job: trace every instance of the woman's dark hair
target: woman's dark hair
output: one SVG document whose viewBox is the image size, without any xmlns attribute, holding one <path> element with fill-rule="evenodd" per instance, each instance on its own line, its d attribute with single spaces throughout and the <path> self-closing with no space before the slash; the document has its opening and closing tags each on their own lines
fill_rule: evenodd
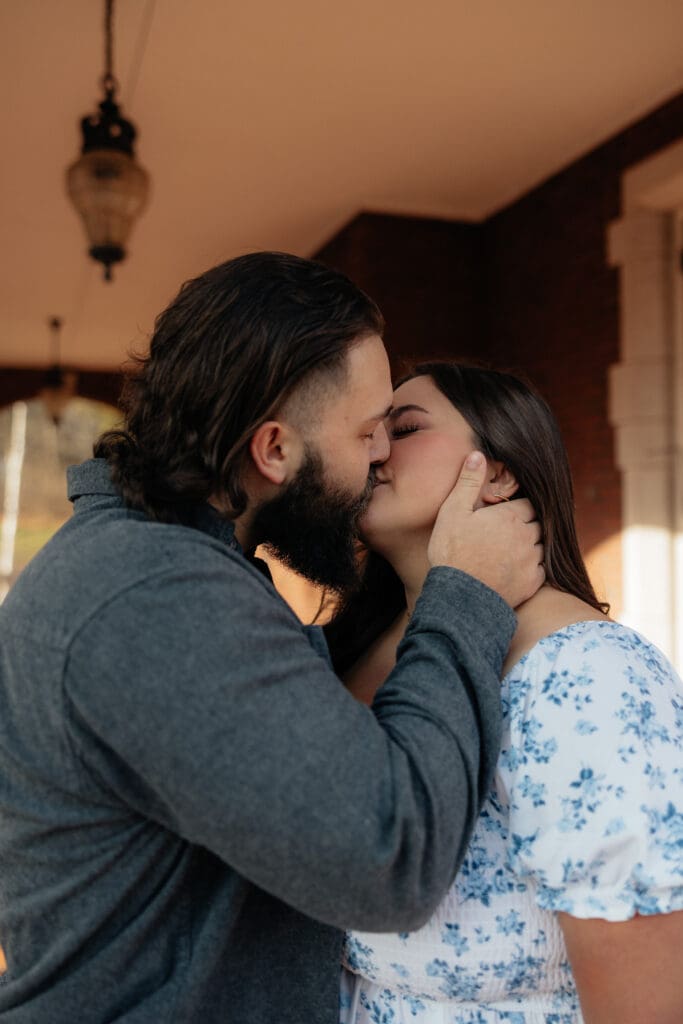
<svg viewBox="0 0 683 1024">
<path fill-rule="evenodd" d="M 584 601 L 595 609 L 606 612 L 609 606 L 599 601 L 588 576 L 579 547 L 575 526 L 573 489 L 567 454 L 555 419 L 547 404 L 531 386 L 509 373 L 456 363 L 428 362 L 417 365 L 399 384 L 419 376 L 429 376 L 471 427 L 476 447 L 490 460 L 502 462 L 514 475 L 520 487 L 514 496 L 529 498 L 542 529 L 546 578 L 549 584 Z M 369 552 L 360 589 L 348 599 L 336 618 L 325 628 L 337 672 L 344 672 L 391 623 L 405 606 L 405 596 L 401 582 L 389 564 L 378 554 Z"/>
<path fill-rule="evenodd" d="M 185 283 L 174 301 L 157 318 L 148 356 L 137 359 L 123 392 L 124 430 L 106 432 L 95 445 L 95 455 L 109 461 L 113 478 L 128 505 L 143 510 L 153 519 L 170 522 L 186 522 L 198 505 L 214 494 L 222 497 L 231 515 L 238 516 L 246 506 L 241 474 L 249 441 L 256 428 L 270 417 L 299 385 L 323 374 L 343 375 L 347 350 L 353 342 L 372 333 L 383 334 L 383 318 L 375 303 L 343 275 L 315 262 L 282 253 L 260 252 L 230 260 Z"/>
</svg>

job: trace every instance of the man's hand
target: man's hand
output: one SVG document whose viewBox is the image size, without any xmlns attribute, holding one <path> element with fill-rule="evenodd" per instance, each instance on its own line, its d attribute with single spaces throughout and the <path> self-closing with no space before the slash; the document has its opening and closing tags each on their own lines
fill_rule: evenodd
<svg viewBox="0 0 683 1024">
<path fill-rule="evenodd" d="M 525 498 L 477 509 L 477 504 L 486 476 L 486 460 L 481 452 L 473 452 L 467 458 L 455 487 L 442 505 L 434 526 L 428 549 L 429 564 L 453 566 L 478 579 L 497 592 L 510 606 L 515 607 L 533 595 L 544 582 L 545 574 L 542 563 L 544 555 L 541 539 L 541 529 L 531 505 Z"/>
</svg>

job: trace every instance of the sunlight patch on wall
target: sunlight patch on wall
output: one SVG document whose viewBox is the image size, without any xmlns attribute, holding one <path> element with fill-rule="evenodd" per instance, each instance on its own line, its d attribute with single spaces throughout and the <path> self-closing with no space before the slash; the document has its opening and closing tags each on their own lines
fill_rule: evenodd
<svg viewBox="0 0 683 1024">
<path fill-rule="evenodd" d="M 676 660 L 673 642 L 673 536 L 671 531 L 665 527 L 635 525 L 626 529 L 623 534 L 624 556 L 624 605 L 622 621 L 645 635 L 659 647 L 671 660 Z"/>
</svg>

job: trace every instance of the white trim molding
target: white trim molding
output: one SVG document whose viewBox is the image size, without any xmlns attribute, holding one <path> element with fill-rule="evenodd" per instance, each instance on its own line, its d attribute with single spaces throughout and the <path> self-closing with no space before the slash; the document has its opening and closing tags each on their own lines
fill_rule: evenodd
<svg viewBox="0 0 683 1024">
<path fill-rule="evenodd" d="M 615 429 L 617 462 L 622 474 L 623 621 L 647 635 L 668 655 L 680 671 L 683 666 L 683 499 L 681 494 L 683 422 L 683 318 L 681 311 L 678 211 L 683 208 L 683 143 L 678 143 L 625 172 L 622 179 L 623 217 L 609 226 L 607 239 L 609 263 L 620 268 L 620 361 L 609 370 L 609 417 Z"/>
</svg>

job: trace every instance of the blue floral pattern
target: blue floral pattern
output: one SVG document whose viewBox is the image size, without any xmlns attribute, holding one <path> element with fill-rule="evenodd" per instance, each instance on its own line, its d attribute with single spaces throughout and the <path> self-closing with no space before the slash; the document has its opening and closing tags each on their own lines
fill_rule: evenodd
<svg viewBox="0 0 683 1024">
<path fill-rule="evenodd" d="M 573 624 L 541 640 L 502 680 L 503 742 L 494 783 L 453 886 L 429 923 L 417 932 L 399 935 L 350 934 L 346 939 L 341 994 L 341 1024 L 582 1024 L 579 1004 L 556 912 L 619 921 L 640 914 L 667 913 L 683 907 L 683 684 L 662 654 L 639 634 L 614 622 L 592 621 Z"/>
</svg>

